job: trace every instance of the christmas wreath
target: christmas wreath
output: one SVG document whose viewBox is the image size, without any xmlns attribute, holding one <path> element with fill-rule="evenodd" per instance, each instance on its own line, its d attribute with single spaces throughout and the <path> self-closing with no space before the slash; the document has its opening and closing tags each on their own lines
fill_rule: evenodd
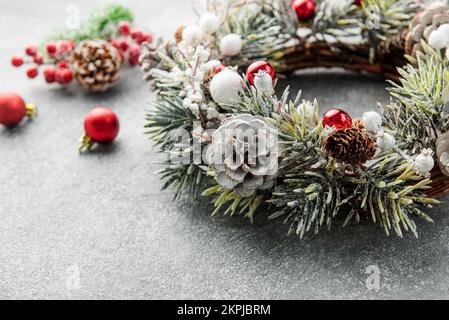
<svg viewBox="0 0 449 320">
<path fill-rule="evenodd" d="M 152 45 L 144 43 L 141 61 L 146 80 L 150 81 L 157 94 L 154 107 L 147 115 L 148 132 L 162 151 L 168 154 L 166 165 L 160 172 L 165 188 L 175 186 L 175 199 L 186 191 L 191 197 L 204 196 L 213 197 L 214 213 L 243 214 L 251 220 L 258 209 L 265 208 L 271 212 L 270 218 L 283 218 L 290 226 L 289 232 L 303 237 L 309 230 L 316 233 L 323 227 L 330 228 L 336 218 L 345 225 L 366 218 L 381 226 L 387 235 L 393 232 L 400 236 L 407 230 L 417 237 L 416 217 L 432 222 L 424 210 L 440 202 L 434 197 L 449 190 L 449 48 L 449 5 L 441 2 L 428 5 L 416 0 L 294 0 L 208 1 L 207 12 L 200 17 L 198 24 L 179 28 L 173 40 Z M 374 74 L 388 79 L 391 102 L 363 115 L 362 119 L 351 119 L 346 111 L 333 108 L 320 117 L 317 101 L 302 101 L 300 93 L 291 99 L 288 88 L 279 96 L 275 93 L 276 73 L 283 74 L 309 67 L 340 67 Z"/>
</svg>

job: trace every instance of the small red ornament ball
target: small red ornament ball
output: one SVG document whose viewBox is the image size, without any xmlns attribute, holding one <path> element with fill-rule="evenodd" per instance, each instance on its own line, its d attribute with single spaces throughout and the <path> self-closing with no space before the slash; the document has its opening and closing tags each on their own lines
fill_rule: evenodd
<svg viewBox="0 0 449 320">
<path fill-rule="evenodd" d="M 316 7 L 316 3 L 312 0 L 296 0 L 292 2 L 292 7 L 293 9 L 296 13 L 298 20 L 302 22 L 306 22 L 313 18 L 315 14 Z"/>
<path fill-rule="evenodd" d="M 26 104 L 24 100 L 18 95 L 12 92 L 4 92 L 0 94 L 0 124 L 4 125 L 8 127 L 14 126 L 18 124 L 22 121 L 25 116 L 32 114 L 32 106 Z"/>
<path fill-rule="evenodd" d="M 331 128 L 333 127 L 337 129 L 351 128 L 352 124 L 352 120 L 348 113 L 346 111 L 339 109 L 331 109 L 324 114 L 322 123 L 324 128 L 325 127 L 327 126 Z"/>
<path fill-rule="evenodd" d="M 254 86 L 254 81 L 255 77 L 259 71 L 264 71 L 269 74 L 273 81 L 274 83 L 276 76 L 276 72 L 272 65 L 265 61 L 259 61 L 252 63 L 248 68 L 246 73 L 246 77 L 252 86 L 253 84 Z"/>
<path fill-rule="evenodd" d="M 93 141 L 99 143 L 105 143 L 112 142 L 117 136 L 119 132 L 120 125 L 119 124 L 119 120 L 116 114 L 109 109 L 104 107 L 97 107 L 90 112 L 86 117 L 84 122 L 85 134 Z"/>
</svg>

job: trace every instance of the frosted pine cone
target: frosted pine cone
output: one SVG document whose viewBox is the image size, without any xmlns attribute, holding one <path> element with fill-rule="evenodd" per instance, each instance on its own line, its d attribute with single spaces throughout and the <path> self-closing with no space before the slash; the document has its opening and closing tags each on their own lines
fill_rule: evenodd
<svg viewBox="0 0 449 320">
<path fill-rule="evenodd" d="M 219 185 L 228 190 L 233 190 L 243 197 L 249 197 L 255 194 L 259 190 L 266 190 L 272 188 L 275 182 L 278 165 L 278 143 L 277 134 L 266 123 L 263 118 L 245 114 L 224 120 L 219 129 L 214 133 L 212 141 L 207 150 L 206 156 L 206 160 L 216 171 L 216 180 Z"/>
<path fill-rule="evenodd" d="M 93 92 L 100 92 L 105 91 L 116 82 L 119 78 L 123 62 L 119 52 L 115 47 L 102 40 L 92 40 L 81 42 L 74 51 L 72 63 L 75 78 L 82 87 Z"/>
<path fill-rule="evenodd" d="M 421 50 L 421 40 L 429 41 L 430 36 L 432 32 L 438 29 L 441 25 L 449 23 L 449 6 L 440 6 L 436 7 L 431 7 L 423 11 L 418 13 L 410 23 L 409 30 L 406 34 L 405 39 L 405 50 L 408 55 L 416 56 L 417 51 Z"/>
<path fill-rule="evenodd" d="M 329 136 L 325 142 L 324 147 L 328 155 L 343 163 L 357 165 L 361 165 L 373 158 L 377 149 L 376 143 L 365 131 L 355 128 L 348 128 L 344 129 L 340 129 Z"/>
</svg>

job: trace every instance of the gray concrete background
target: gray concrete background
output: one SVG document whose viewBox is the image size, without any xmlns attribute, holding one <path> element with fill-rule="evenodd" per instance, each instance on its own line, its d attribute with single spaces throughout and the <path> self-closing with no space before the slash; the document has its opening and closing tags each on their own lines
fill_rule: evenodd
<svg viewBox="0 0 449 320">
<path fill-rule="evenodd" d="M 28 81 L 24 74 L 9 67 L 9 58 L 30 43 L 36 42 L 57 26 L 64 25 L 66 5 L 77 3 L 84 17 L 98 1 L 30 1 L 0 2 L 0 91 L 14 90 L 38 105 L 40 114 L 36 121 L 26 122 L 12 130 L 0 129 L 0 298 L 115 299 L 214 299 L 221 298 L 306 299 L 449 298 L 448 255 L 449 219 L 444 205 L 430 212 L 436 223 L 432 225 L 419 222 L 420 239 L 386 237 L 379 228 L 368 223 L 343 229 L 336 227 L 331 231 L 300 241 L 294 237 L 286 237 L 287 228 L 279 221 L 268 223 L 263 212 L 252 225 L 242 218 L 209 217 L 210 208 L 206 203 L 172 202 L 170 192 L 159 192 L 161 184 L 153 173 L 161 167 L 156 163 L 161 158 L 143 134 L 144 112 L 153 96 L 141 79 L 139 69 L 127 71 L 119 85 L 105 95 L 86 94 L 75 86 L 65 90 L 48 87 L 42 80 Z M 318 97 L 323 110 L 336 105 L 349 110 L 353 116 L 359 116 L 366 110 L 375 108 L 376 102 L 389 100 L 381 80 L 341 72 L 304 72 L 287 82 L 295 89 L 302 88 L 306 98 Z M 79 156 L 76 150 L 84 116 L 93 106 L 99 104 L 107 105 L 119 114 L 122 127 L 119 138 L 113 146 Z M 136 21 L 158 35 L 169 36 L 178 25 L 193 20 L 194 16 L 190 1 L 142 1 L 124 1 L 136 14 Z M 366 267 L 378 265 L 381 278 L 380 291 L 369 291 L 366 287 Z M 80 288 L 69 284 L 79 270 Z"/>
</svg>

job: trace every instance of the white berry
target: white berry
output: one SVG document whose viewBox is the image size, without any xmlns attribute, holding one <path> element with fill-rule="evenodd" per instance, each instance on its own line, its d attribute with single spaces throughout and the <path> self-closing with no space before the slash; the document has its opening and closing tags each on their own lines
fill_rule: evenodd
<svg viewBox="0 0 449 320">
<path fill-rule="evenodd" d="M 192 46 L 195 46 L 200 45 L 203 39 L 203 33 L 199 27 L 194 25 L 186 27 L 183 31 L 182 36 L 183 41 Z"/>
<path fill-rule="evenodd" d="M 431 47 L 437 50 L 439 50 L 445 48 L 448 44 L 449 39 L 449 35 L 445 33 L 439 29 L 437 29 L 432 32 L 429 37 L 428 42 Z"/>
<path fill-rule="evenodd" d="M 382 125 L 382 118 L 380 114 L 374 111 L 372 111 L 364 113 L 362 119 L 364 128 L 369 132 L 374 133 L 380 129 Z"/>
<path fill-rule="evenodd" d="M 379 135 L 378 133 L 376 144 L 377 142 L 378 149 L 379 147 L 382 151 L 386 151 L 390 150 L 395 147 L 396 143 L 396 139 L 390 134 L 382 131 Z"/>
<path fill-rule="evenodd" d="M 203 15 L 202 15 L 199 21 L 199 25 L 202 31 L 207 34 L 212 34 L 218 31 L 219 29 L 220 23 L 220 19 L 215 14 L 211 13 L 207 13 Z"/>
<path fill-rule="evenodd" d="M 232 106 L 240 101 L 239 92 L 243 91 L 243 80 L 239 74 L 235 71 L 231 69 L 224 69 L 219 73 L 215 75 L 211 81 L 210 86 L 210 93 L 214 101 L 221 106 L 224 110 L 232 110 Z"/>
<path fill-rule="evenodd" d="M 230 57 L 238 55 L 241 52 L 243 44 L 243 41 L 240 35 L 236 34 L 228 34 L 221 39 L 220 46 L 220 51 L 223 56 L 228 56 Z"/>
<path fill-rule="evenodd" d="M 430 171 L 433 169 L 434 165 L 433 153 L 430 149 L 425 149 L 415 158 L 414 167 L 418 174 L 423 175 L 421 176 L 427 177 L 430 175 Z"/>
</svg>

